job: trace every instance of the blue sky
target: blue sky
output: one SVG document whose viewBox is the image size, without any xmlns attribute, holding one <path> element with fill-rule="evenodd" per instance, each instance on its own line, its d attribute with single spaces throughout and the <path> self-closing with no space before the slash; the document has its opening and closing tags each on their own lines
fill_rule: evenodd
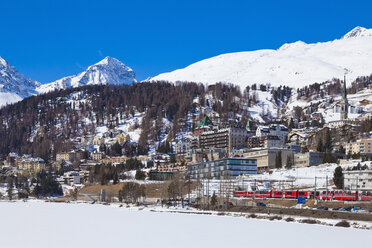
<svg viewBox="0 0 372 248">
<path fill-rule="evenodd" d="M 263 1 L 256 0 L 234 1 L 204 1 L 184 0 L 162 1 L 137 0 L 127 1 L 95 1 L 69 1 L 39 1 L 2 1 L 0 5 L 0 55 L 16 67 L 20 72 L 33 79 L 45 83 L 50 82 L 65 76 L 76 74 L 107 56 L 115 57 L 136 71 L 138 80 L 183 67 L 200 60 L 224 53 L 280 47 L 283 43 L 301 40 L 308 43 L 332 40 L 340 37 L 357 25 L 372 29 L 372 20 L 370 12 L 372 4 L 369 0 L 340 1 L 289 1 Z"/>
</svg>

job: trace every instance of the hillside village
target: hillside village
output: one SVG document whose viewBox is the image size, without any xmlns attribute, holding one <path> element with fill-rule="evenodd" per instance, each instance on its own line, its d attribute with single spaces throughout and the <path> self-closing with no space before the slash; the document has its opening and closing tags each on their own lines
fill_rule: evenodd
<svg viewBox="0 0 372 248">
<path fill-rule="evenodd" d="M 247 93 L 249 100 L 256 103 L 247 105 L 247 118 L 227 112 L 222 119 L 211 95 L 199 96 L 193 100 L 193 111 L 175 122 L 167 118 L 162 118 L 162 123 L 156 123 L 148 132 L 155 128 L 158 143 L 147 139 L 143 146 L 144 122 L 148 115 L 133 109 L 112 123 L 107 119 L 102 122 L 107 124 L 87 127 L 95 131 L 82 136 L 77 135 L 56 149 L 57 142 L 53 144 L 54 150 L 46 159 L 29 154 L 20 154 L 15 151 L 10 151 L 1 163 L 2 196 L 10 198 L 34 196 L 73 195 L 86 186 L 97 184 L 116 184 L 125 180 L 168 181 L 181 176 L 193 180 L 246 180 L 251 181 L 247 187 L 255 190 L 264 189 L 264 183 L 252 185 L 254 176 L 267 173 L 274 170 L 297 170 L 301 168 L 314 167 L 327 163 L 350 164 L 349 159 L 364 161 L 372 160 L 372 118 L 372 104 L 368 97 L 369 88 L 347 95 L 353 89 L 347 89 L 345 80 L 337 83 L 342 87 L 341 97 L 332 98 L 331 104 L 326 102 L 313 104 L 317 99 L 311 101 L 310 106 L 295 106 L 285 94 L 286 90 L 280 92 L 279 100 L 270 107 L 273 102 L 262 99 L 268 86 L 252 87 L 251 93 Z M 363 166 L 358 163 L 359 174 L 343 176 L 343 183 L 338 183 L 330 176 L 329 185 L 335 184 L 345 190 L 372 191 L 371 176 L 371 164 L 363 162 Z M 78 92 L 67 100 L 75 108 L 85 101 Z M 42 129 L 39 125 L 38 130 L 31 131 L 30 141 L 36 140 Z M 285 109 L 290 105 L 294 105 L 292 114 L 288 116 Z M 354 100 L 358 94 L 367 97 L 357 103 Z M 211 186 L 214 191 L 208 189 L 208 196 L 221 190 Z M 265 179 L 274 187 L 279 184 L 275 180 Z M 228 193 L 232 195 L 240 187 L 230 188 Z M 211 107 L 200 104 L 201 100 L 215 105 Z M 277 109 L 276 115 L 268 113 L 275 105 Z M 261 105 L 261 113 L 255 110 Z M 354 177 L 360 178 L 357 184 Z M 175 125 L 179 126 L 178 130 L 174 130 Z"/>
</svg>

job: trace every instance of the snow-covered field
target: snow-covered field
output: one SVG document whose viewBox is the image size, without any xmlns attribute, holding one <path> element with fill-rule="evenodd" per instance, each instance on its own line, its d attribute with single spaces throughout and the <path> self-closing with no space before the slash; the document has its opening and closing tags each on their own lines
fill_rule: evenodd
<svg viewBox="0 0 372 248">
<path fill-rule="evenodd" d="M 369 247 L 371 231 L 357 229 L 272 221 L 251 219 L 239 217 L 210 216 L 206 215 L 165 213 L 153 212 L 145 210 L 141 211 L 113 206 L 82 204 L 49 203 L 35 202 L 0 202 L 1 222 L 0 228 L 1 246 L 7 248 L 18 247 L 51 247 L 55 248 L 62 247 L 163 247 L 256 247 L 331 247 Z"/>
</svg>

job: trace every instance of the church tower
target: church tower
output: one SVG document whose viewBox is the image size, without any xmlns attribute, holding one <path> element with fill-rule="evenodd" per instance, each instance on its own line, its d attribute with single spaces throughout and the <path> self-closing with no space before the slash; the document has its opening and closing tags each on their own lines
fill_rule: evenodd
<svg viewBox="0 0 372 248">
<path fill-rule="evenodd" d="M 348 119 L 348 102 L 347 97 L 346 80 L 346 76 L 344 76 L 343 88 L 342 93 L 342 101 L 341 105 L 340 120 L 344 120 Z"/>
</svg>

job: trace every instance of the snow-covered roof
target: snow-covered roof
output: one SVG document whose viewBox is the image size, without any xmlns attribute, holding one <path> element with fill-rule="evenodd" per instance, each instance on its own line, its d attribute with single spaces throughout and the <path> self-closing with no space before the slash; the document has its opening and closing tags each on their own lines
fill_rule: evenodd
<svg viewBox="0 0 372 248">
<path fill-rule="evenodd" d="M 42 158 L 36 157 L 38 158 L 29 157 L 25 157 L 27 158 L 22 158 L 21 162 L 34 162 L 43 163 L 45 162 Z"/>
<path fill-rule="evenodd" d="M 10 155 L 8 156 L 13 157 L 19 157 L 19 154 L 17 153 L 12 152 L 8 154 Z"/>
</svg>

